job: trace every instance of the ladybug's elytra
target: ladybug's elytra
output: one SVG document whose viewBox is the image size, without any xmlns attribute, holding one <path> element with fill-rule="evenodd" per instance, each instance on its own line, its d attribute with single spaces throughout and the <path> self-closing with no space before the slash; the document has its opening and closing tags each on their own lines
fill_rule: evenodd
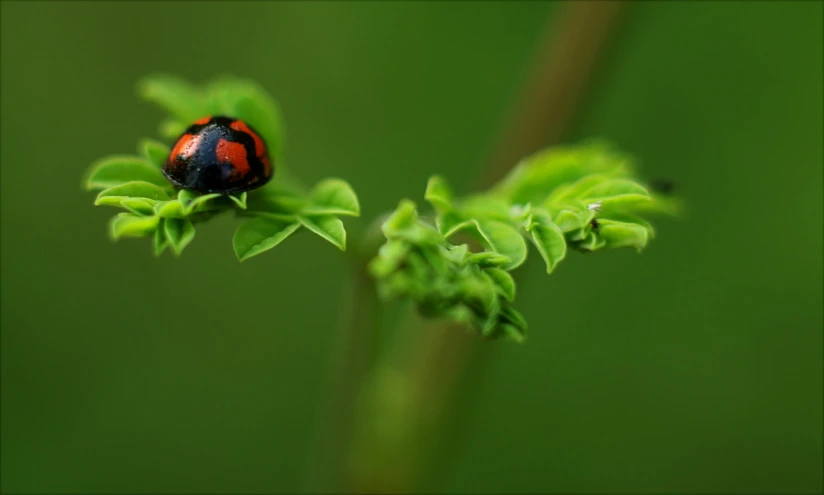
<svg viewBox="0 0 824 495">
<path fill-rule="evenodd" d="M 198 192 L 227 194 L 252 190 L 266 184 L 273 175 L 273 168 L 264 143 L 260 136 L 249 126 L 241 120 L 222 116 L 207 116 L 196 121 L 184 131 L 175 144 L 162 168 L 163 175 L 176 186 Z"/>
</svg>

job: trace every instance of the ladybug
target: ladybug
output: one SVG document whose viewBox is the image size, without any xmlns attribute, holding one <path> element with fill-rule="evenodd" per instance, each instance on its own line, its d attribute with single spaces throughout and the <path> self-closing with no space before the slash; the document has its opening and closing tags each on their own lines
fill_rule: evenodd
<svg viewBox="0 0 824 495">
<path fill-rule="evenodd" d="M 204 193 L 215 193 L 228 194 L 252 190 L 262 186 L 270 180 L 273 174 L 273 168 L 264 143 L 258 133 L 241 120 L 223 116 L 207 116 L 196 121 L 178 138 L 162 168 L 163 175 L 173 184 L 178 187 Z"/>
</svg>

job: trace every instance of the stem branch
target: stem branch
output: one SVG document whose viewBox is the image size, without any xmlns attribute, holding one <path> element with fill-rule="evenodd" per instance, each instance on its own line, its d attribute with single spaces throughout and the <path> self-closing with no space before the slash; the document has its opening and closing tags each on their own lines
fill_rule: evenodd
<svg viewBox="0 0 824 495">
<path fill-rule="evenodd" d="M 364 423 L 355 439 L 354 464 L 347 488 L 355 492 L 394 492 L 414 490 L 424 466 L 424 452 L 432 453 L 449 444 L 441 436 L 457 434 L 457 423 L 448 411 L 462 391 L 460 384 L 469 374 L 477 377 L 478 373 L 466 373 L 472 365 L 478 367 L 490 349 L 475 335 L 447 322 L 416 319 L 417 323 L 397 337 L 406 346 L 401 356 L 395 353 L 380 356 L 369 385 L 389 383 L 397 390 L 372 389 L 373 407 L 358 416 Z M 564 136 L 593 76 L 598 58 L 604 50 L 625 3 L 616 1 L 596 2 L 576 1 L 563 4 L 559 17 L 548 25 L 540 43 L 520 99 L 507 120 L 500 143 L 480 175 L 478 185 L 483 190 L 497 181 L 523 157 L 559 140 Z M 386 430 L 369 432 L 369 425 L 391 415 L 398 415 L 390 436 Z M 390 406 L 398 401 L 386 401 L 383 394 L 403 395 L 403 410 Z M 441 467 L 449 460 L 438 454 Z M 443 428 L 449 422 L 454 428 Z"/>
<path fill-rule="evenodd" d="M 337 488 L 342 478 L 344 488 L 354 492 L 394 492 L 414 490 L 424 466 L 424 454 L 448 443 L 441 438 L 445 423 L 452 423 L 449 412 L 469 368 L 480 364 L 479 352 L 489 350 L 478 337 L 445 322 L 425 320 L 415 316 L 394 335 L 391 344 L 383 348 L 371 368 L 371 336 L 375 299 L 374 288 L 364 267 L 356 263 L 354 276 L 352 317 L 348 319 L 342 336 L 342 361 L 334 367 L 333 389 L 336 398 L 325 412 L 332 419 L 322 433 L 327 440 L 320 447 L 325 459 L 323 471 Z M 482 190 L 497 181 L 523 157 L 563 137 L 593 75 L 598 58 L 606 46 L 624 3 L 615 1 L 573 1 L 564 3 L 558 17 L 549 24 L 534 56 L 533 67 L 525 83 L 522 95 L 505 124 L 501 140 L 479 178 L 478 185 Z M 340 478 L 342 468 L 349 471 Z"/>
</svg>

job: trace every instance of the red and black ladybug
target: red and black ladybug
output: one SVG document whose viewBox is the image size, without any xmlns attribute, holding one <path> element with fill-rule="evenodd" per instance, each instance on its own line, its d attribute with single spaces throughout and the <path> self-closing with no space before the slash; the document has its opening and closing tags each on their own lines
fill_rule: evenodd
<svg viewBox="0 0 824 495">
<path fill-rule="evenodd" d="M 196 121 L 179 137 L 162 168 L 163 175 L 176 186 L 198 192 L 227 194 L 251 190 L 262 186 L 268 182 L 273 174 L 273 168 L 263 141 L 253 129 L 241 120 L 222 116 L 207 116 Z"/>
</svg>

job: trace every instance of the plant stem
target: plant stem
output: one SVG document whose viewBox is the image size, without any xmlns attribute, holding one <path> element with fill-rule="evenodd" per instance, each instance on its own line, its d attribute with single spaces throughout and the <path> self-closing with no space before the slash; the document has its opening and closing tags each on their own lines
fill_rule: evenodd
<svg viewBox="0 0 824 495">
<path fill-rule="evenodd" d="M 466 372 L 480 354 L 489 354 L 483 341 L 461 328 L 439 321 L 429 321 L 415 318 L 396 335 L 393 344 L 380 355 L 365 384 L 364 408 L 357 413 L 349 476 L 345 488 L 354 492 L 398 492 L 414 490 L 424 466 L 424 453 L 445 443 L 439 438 Z M 551 24 L 541 42 L 521 99 L 508 121 L 500 144 L 478 181 L 482 188 L 498 180 L 521 158 L 562 138 L 593 74 L 598 57 L 606 46 L 624 2 L 578 2 L 565 3 L 558 19 Z"/>
<path fill-rule="evenodd" d="M 338 340 L 333 347 L 337 352 L 330 367 L 326 396 L 327 402 L 322 409 L 318 434 L 310 460 L 307 487 L 309 492 L 327 492 L 338 484 L 342 476 L 343 456 L 350 442 L 355 409 L 354 404 L 375 353 L 376 341 L 376 326 L 380 317 L 380 306 L 374 286 L 364 263 L 359 262 L 360 257 L 354 256 L 350 265 L 351 273 L 349 286 L 342 311 L 340 331 L 333 337 Z"/>
</svg>

